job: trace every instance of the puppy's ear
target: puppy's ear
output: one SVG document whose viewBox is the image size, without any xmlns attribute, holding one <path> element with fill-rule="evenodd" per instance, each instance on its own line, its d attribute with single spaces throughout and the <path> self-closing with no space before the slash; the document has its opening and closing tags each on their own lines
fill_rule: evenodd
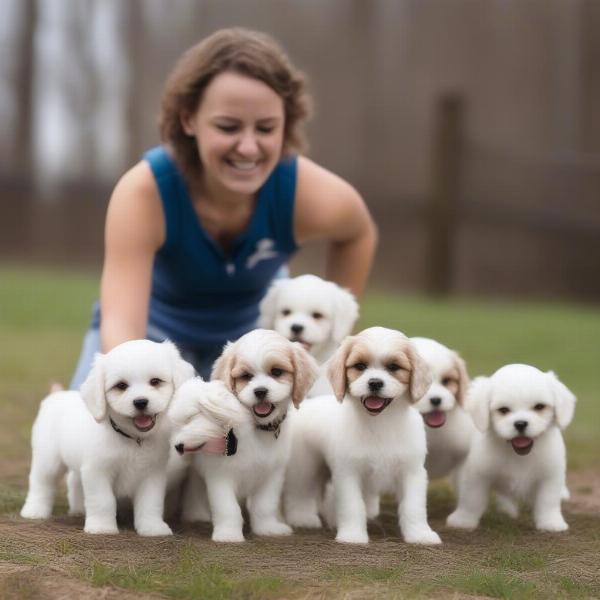
<svg viewBox="0 0 600 600">
<path fill-rule="evenodd" d="M 555 413 L 556 420 L 560 428 L 563 429 L 567 427 L 573 418 L 575 406 L 576 398 L 572 392 L 559 380 L 554 372 L 550 371 L 546 373 L 554 399 Z"/>
<path fill-rule="evenodd" d="M 347 336 L 352 332 L 352 329 L 359 315 L 359 306 L 354 296 L 348 291 L 332 283 L 334 287 L 334 320 L 332 334 L 334 341 L 338 344 Z"/>
<path fill-rule="evenodd" d="M 292 394 L 292 400 L 296 408 L 297 408 L 312 386 L 319 374 L 319 367 L 315 359 L 296 341 L 291 344 L 291 358 L 294 369 L 294 382 Z"/>
<path fill-rule="evenodd" d="M 80 390 L 81 394 L 86 406 L 96 421 L 101 422 L 106 418 L 107 408 L 105 393 L 104 355 L 100 353 L 96 353 L 92 367 L 86 379 L 82 384 Z"/>
<path fill-rule="evenodd" d="M 166 340 L 161 344 L 167 351 L 171 361 L 173 378 L 173 384 L 175 389 L 179 388 L 185 381 L 194 377 L 195 375 L 195 370 L 193 366 L 182 358 L 176 346 L 168 340 Z"/>
<path fill-rule="evenodd" d="M 489 427 L 490 415 L 491 385 L 490 378 L 486 377 L 477 377 L 471 384 L 466 395 L 464 405 L 466 410 L 471 416 L 476 426 L 480 431 L 485 432 Z"/>
<path fill-rule="evenodd" d="M 342 402 L 346 393 L 347 385 L 347 381 L 346 362 L 352 346 L 355 340 L 355 336 L 349 336 L 344 339 L 340 346 L 327 363 L 327 375 L 333 389 L 335 395 L 338 401 Z"/>
<path fill-rule="evenodd" d="M 221 355 L 214 363 L 211 374 L 211 380 L 221 380 L 231 392 L 234 392 L 234 383 L 231 374 L 233 366 L 235 351 L 234 349 L 236 344 L 229 341 L 225 346 Z"/>
<path fill-rule="evenodd" d="M 407 353 L 411 363 L 410 384 L 409 389 L 411 401 L 414 403 L 418 402 L 428 391 L 433 381 L 431 370 L 429 366 L 421 356 L 412 342 L 407 341 Z"/>
<path fill-rule="evenodd" d="M 466 367 L 466 363 L 457 352 L 453 352 L 454 361 L 459 375 L 458 388 L 456 399 L 460 406 L 464 406 L 464 403 L 468 388 L 469 388 L 470 380 Z"/>
<path fill-rule="evenodd" d="M 260 315 L 257 324 L 257 328 L 272 329 L 274 328 L 277 311 L 278 310 L 277 305 L 280 292 L 288 280 L 289 279 L 278 279 L 273 282 L 259 305 Z"/>
</svg>

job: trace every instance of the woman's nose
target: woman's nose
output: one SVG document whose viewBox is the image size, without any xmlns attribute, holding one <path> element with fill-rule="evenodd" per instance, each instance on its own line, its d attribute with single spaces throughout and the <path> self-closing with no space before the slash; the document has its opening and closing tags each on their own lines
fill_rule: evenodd
<svg viewBox="0 0 600 600">
<path fill-rule="evenodd" d="M 259 149 L 256 138 L 253 132 L 244 132 L 241 138 L 238 143 L 236 148 L 239 153 L 245 156 L 250 158 L 255 157 L 258 153 Z"/>
</svg>

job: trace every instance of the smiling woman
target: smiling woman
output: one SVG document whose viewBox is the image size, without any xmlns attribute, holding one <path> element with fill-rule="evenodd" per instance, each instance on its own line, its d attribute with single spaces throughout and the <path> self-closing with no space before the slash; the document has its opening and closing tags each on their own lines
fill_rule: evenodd
<svg viewBox="0 0 600 600">
<path fill-rule="evenodd" d="M 163 144 L 153 149 L 118 182 L 108 206 L 105 235 L 105 256 L 99 300 L 72 385 L 76 389 L 89 371 L 94 352 L 109 350 L 123 341 L 146 337 L 158 341 L 168 338 L 177 344 L 186 358 L 205 376 L 226 342 L 235 340 L 256 326 L 260 302 L 274 278 L 283 275 L 290 256 L 307 241 L 322 240 L 328 242 L 327 277 L 359 294 L 365 286 L 376 245 L 376 230 L 362 198 L 348 183 L 299 154 L 303 148 L 302 126 L 308 114 L 310 105 L 302 74 L 294 68 L 275 41 L 261 33 L 235 28 L 218 31 L 184 53 L 168 79 L 163 96 L 160 125 Z"/>
</svg>

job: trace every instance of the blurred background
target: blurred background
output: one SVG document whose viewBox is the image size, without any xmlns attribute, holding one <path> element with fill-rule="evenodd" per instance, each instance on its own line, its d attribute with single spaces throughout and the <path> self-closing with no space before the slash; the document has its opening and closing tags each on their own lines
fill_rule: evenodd
<svg viewBox="0 0 600 600">
<path fill-rule="evenodd" d="M 219 27 L 238 25 L 259 29 L 274 35 L 309 78 L 317 109 L 309 125 L 310 157 L 349 180 L 364 196 L 380 227 L 381 241 L 371 286 L 446 294 L 600 301 L 600 2 L 593 0 L 0 0 L 0 255 L 4 261 L 100 270 L 104 213 L 113 183 L 158 139 L 156 120 L 164 78 L 182 51 Z M 300 252 L 293 271 L 322 271 L 319 247 Z"/>
</svg>

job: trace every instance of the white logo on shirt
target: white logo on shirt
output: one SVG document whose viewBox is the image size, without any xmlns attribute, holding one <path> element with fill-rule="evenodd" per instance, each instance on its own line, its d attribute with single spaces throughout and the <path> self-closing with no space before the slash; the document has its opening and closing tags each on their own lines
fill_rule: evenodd
<svg viewBox="0 0 600 600">
<path fill-rule="evenodd" d="M 273 249 L 275 244 L 272 239 L 265 238 L 258 241 L 255 252 L 246 259 L 246 269 L 253 269 L 259 261 L 266 260 L 277 257 L 279 253 Z"/>
</svg>

